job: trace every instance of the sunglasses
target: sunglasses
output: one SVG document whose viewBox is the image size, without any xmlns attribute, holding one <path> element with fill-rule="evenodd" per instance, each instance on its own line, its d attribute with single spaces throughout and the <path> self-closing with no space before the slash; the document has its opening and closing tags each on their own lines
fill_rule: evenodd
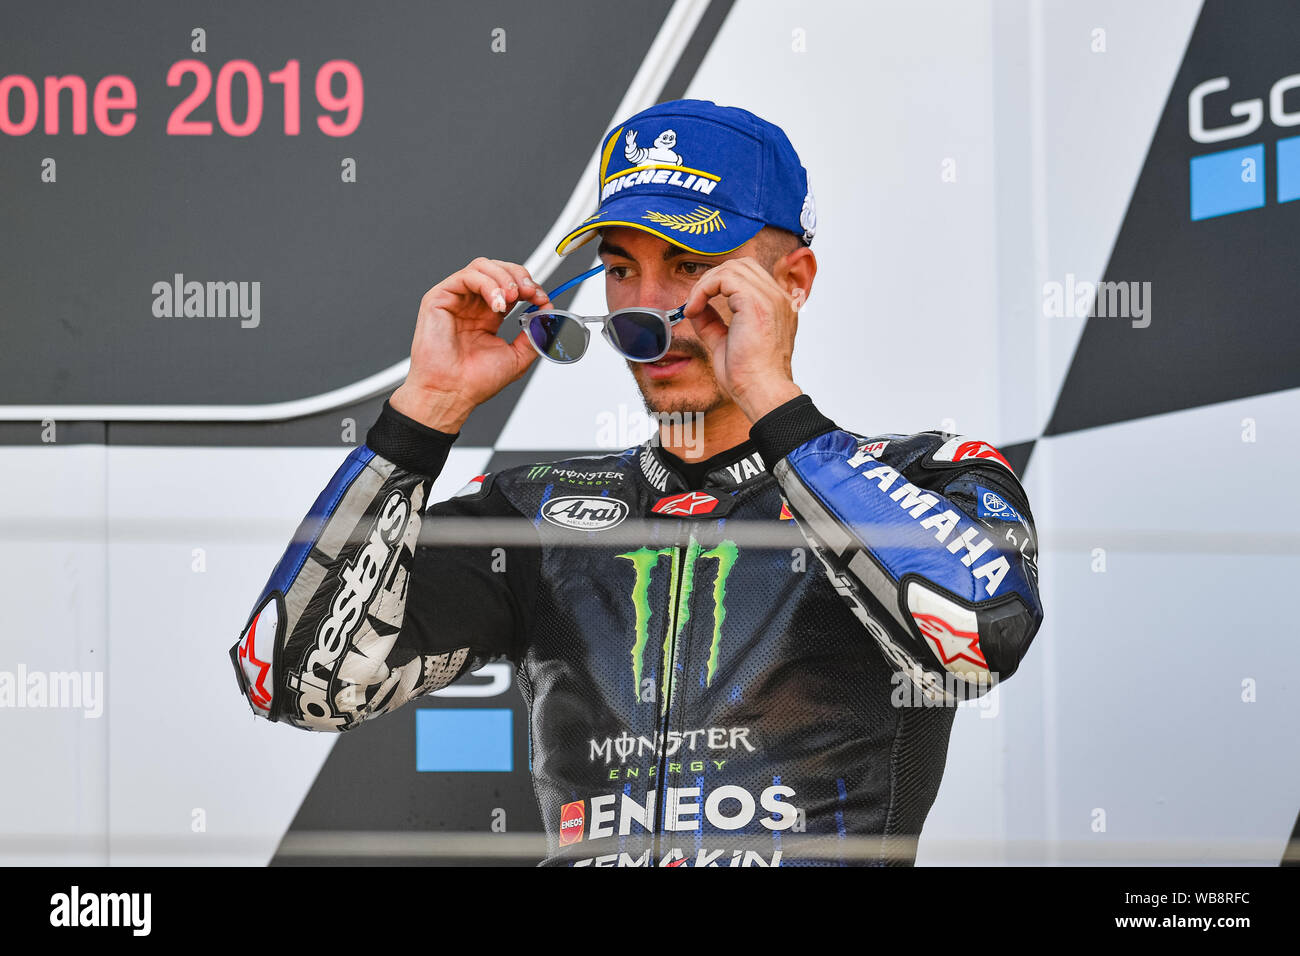
<svg viewBox="0 0 1300 956">
<path fill-rule="evenodd" d="M 653 362 L 663 357 L 669 349 L 672 327 L 684 318 L 684 305 L 672 310 L 638 307 L 621 309 L 603 316 L 583 316 L 563 310 L 532 305 L 518 317 L 523 332 L 540 356 L 558 364 L 570 364 L 579 360 L 586 352 L 590 339 L 587 324 L 601 323 L 603 336 L 619 354 L 632 361 Z M 569 280 L 547 294 L 551 299 L 584 281 L 604 271 L 604 265 L 599 265 L 587 272 Z"/>
</svg>

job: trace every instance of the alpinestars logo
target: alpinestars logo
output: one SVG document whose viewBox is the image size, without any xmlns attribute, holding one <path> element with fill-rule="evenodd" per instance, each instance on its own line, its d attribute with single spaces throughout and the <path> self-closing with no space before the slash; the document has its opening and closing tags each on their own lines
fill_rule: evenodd
<svg viewBox="0 0 1300 956">
<path fill-rule="evenodd" d="M 670 613 L 664 628 L 660 691 L 661 707 L 666 707 L 669 694 L 669 678 L 673 671 L 670 655 L 674 643 L 689 619 L 697 565 L 700 560 L 717 561 L 712 593 L 713 630 L 706 670 L 706 686 L 710 686 L 718 664 L 725 611 L 726 583 L 739 555 L 739 549 L 733 540 L 725 540 L 705 551 L 691 534 L 684 558 L 677 547 L 654 549 L 644 547 L 616 555 L 631 562 L 635 573 L 632 596 L 635 612 L 635 638 L 631 652 L 634 695 L 639 702 L 650 698 L 642 689 L 645 649 L 649 642 L 652 612 L 649 603 L 649 590 L 653 572 L 665 556 L 668 560 Z"/>
<path fill-rule="evenodd" d="M 718 500 L 715 496 L 702 492 L 688 492 L 663 498 L 656 502 L 651 509 L 653 513 L 690 516 L 712 512 L 718 504 Z"/>
<path fill-rule="evenodd" d="M 963 436 L 957 436 L 944 443 L 933 455 L 933 460 L 937 462 L 957 462 L 974 458 L 989 460 L 999 464 L 1014 474 L 1014 470 L 1002 454 L 993 446 L 983 441 L 967 439 Z"/>
<path fill-rule="evenodd" d="M 989 668 L 979 645 L 979 635 L 977 631 L 960 631 L 936 614 L 913 613 L 920 630 L 931 642 L 940 661 L 950 670 L 954 669 L 950 665 L 959 660 L 965 660 L 984 670 Z"/>
<path fill-rule="evenodd" d="M 298 693 L 298 706 L 301 714 L 316 725 L 325 724 L 340 727 L 348 723 L 347 716 L 340 714 L 331 701 L 329 693 L 339 662 L 365 618 L 365 611 L 379 587 L 405 533 L 412 506 L 404 493 L 394 489 L 380 508 L 365 545 L 354 560 L 342 569 L 339 578 L 339 588 L 330 605 L 330 612 L 317 631 L 316 641 L 303 661 L 299 673 L 290 675 L 289 686 Z"/>
<path fill-rule="evenodd" d="M 249 686 L 249 697 L 254 707 L 269 713 L 272 699 L 272 690 L 265 684 L 271 670 L 279 616 L 278 605 L 275 599 L 271 597 L 253 619 L 239 645 L 238 656 Z M 262 660 L 259 653 L 267 659 Z"/>
</svg>

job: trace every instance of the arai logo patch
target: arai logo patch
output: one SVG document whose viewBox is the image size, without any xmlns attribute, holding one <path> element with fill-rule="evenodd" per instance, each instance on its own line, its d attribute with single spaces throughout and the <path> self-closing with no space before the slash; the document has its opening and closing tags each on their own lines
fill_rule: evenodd
<svg viewBox="0 0 1300 956">
<path fill-rule="evenodd" d="M 590 497 L 569 496 L 550 499 L 541 508 L 542 517 L 551 523 L 574 530 L 597 531 L 614 527 L 624 520 L 630 510 L 624 501 L 608 497 Z"/>
</svg>

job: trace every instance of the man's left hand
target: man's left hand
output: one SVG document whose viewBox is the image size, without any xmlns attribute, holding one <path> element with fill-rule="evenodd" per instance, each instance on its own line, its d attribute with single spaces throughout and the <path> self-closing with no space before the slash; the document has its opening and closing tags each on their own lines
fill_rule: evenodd
<svg viewBox="0 0 1300 956">
<path fill-rule="evenodd" d="M 803 392 L 792 380 L 791 359 L 798 318 L 795 301 L 752 256 L 726 260 L 706 272 L 694 286 L 685 304 L 685 313 L 710 356 L 717 381 L 752 422 Z M 715 296 L 724 296 L 732 315 L 729 325 L 708 302 Z"/>
</svg>

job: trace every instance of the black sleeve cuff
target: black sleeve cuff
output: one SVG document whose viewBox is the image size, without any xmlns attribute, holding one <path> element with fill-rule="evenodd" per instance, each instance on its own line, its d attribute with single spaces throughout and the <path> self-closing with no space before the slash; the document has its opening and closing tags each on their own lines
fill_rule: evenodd
<svg viewBox="0 0 1300 956">
<path fill-rule="evenodd" d="M 460 433 L 446 433 L 429 427 L 395 410 L 386 400 L 380 415 L 367 434 L 366 445 L 378 454 L 408 471 L 437 479 L 445 463 L 450 449 Z"/>
<path fill-rule="evenodd" d="M 751 426 L 750 435 L 769 469 L 796 448 L 817 436 L 839 427 L 817 409 L 808 395 L 804 394 L 796 397 L 767 413 Z"/>
</svg>

